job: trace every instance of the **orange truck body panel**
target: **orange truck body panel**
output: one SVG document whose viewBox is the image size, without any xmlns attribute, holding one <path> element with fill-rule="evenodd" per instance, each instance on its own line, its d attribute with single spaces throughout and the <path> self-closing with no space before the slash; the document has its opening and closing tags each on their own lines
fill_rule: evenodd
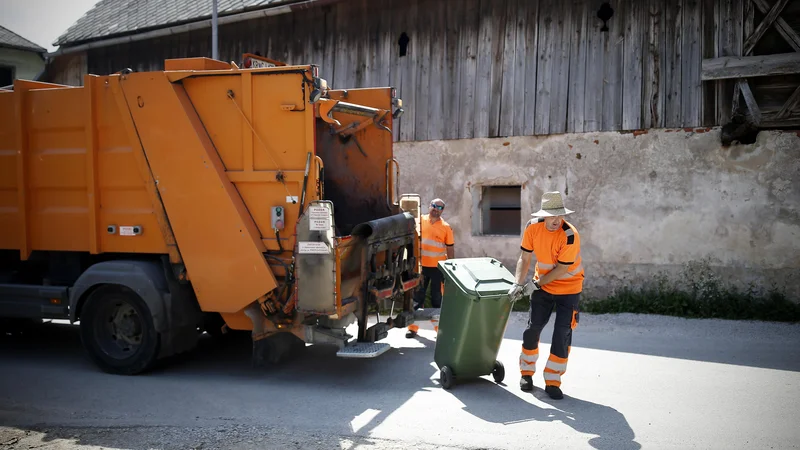
<svg viewBox="0 0 800 450">
<path fill-rule="evenodd" d="M 319 166 L 316 145 L 318 119 L 305 90 L 298 89 L 311 74 L 312 66 L 289 66 L 241 71 L 224 62 L 194 58 L 168 61 L 167 68 L 173 71 L 86 76 L 83 88 L 17 81 L 13 92 L 0 92 L 0 177 L 0 249 L 17 249 L 24 261 L 34 251 L 76 251 L 94 254 L 109 253 L 168 254 L 171 262 L 184 264 L 202 310 L 222 313 L 233 327 L 250 327 L 241 310 L 276 287 L 281 266 L 270 267 L 264 251 L 291 251 L 308 153 L 313 156 L 312 165 Z M 374 165 L 353 166 L 343 185 L 353 189 L 386 189 L 383 177 L 375 174 Z M 392 134 L 377 129 L 364 131 L 361 146 L 371 148 L 370 158 L 391 159 Z M 353 90 L 346 101 L 391 105 L 386 90 Z M 280 245 L 271 225 L 271 207 L 284 206 L 286 219 Z M 317 170 L 310 170 L 305 195 L 306 203 L 319 198 Z M 121 235 L 122 227 L 137 227 L 138 235 Z M 342 127 L 358 119 L 357 115 L 340 117 Z M 343 98 L 341 91 L 331 91 L 331 98 Z"/>
<path fill-rule="evenodd" d="M 128 70 L 105 76 L 85 75 L 83 88 L 17 80 L 12 91 L 0 91 L 0 318 L 66 318 L 81 321 L 82 336 L 93 359 L 108 371 L 137 374 L 156 359 L 190 349 L 196 342 L 198 331 L 252 330 L 254 359 L 282 354 L 293 347 L 281 340 L 291 335 L 303 342 L 339 345 L 341 357 L 373 357 L 387 350 L 389 344 L 371 345 L 386 337 L 388 329 L 413 323 L 413 292 L 419 281 L 418 200 L 400 200 L 396 191 L 399 168 L 393 156 L 392 126 L 403 110 L 393 88 L 330 90 L 314 65 L 288 65 L 246 54 L 246 68 L 206 58 L 167 59 L 164 71 L 134 73 Z M 367 326 L 381 301 L 401 302 L 395 317 Z M 106 313 L 124 303 L 138 313 Z M 346 330 L 355 321 L 359 327 L 355 342 Z M 158 333 L 159 340 L 145 338 L 144 326 Z M 113 350 L 120 346 L 136 346 L 135 354 Z M 128 324 L 137 319 L 142 328 Z"/>
</svg>

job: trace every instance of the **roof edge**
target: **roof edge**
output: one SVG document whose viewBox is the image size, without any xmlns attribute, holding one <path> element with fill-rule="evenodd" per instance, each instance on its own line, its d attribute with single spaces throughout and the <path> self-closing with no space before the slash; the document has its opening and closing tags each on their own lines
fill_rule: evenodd
<svg viewBox="0 0 800 450">
<path fill-rule="evenodd" d="M 36 48 L 27 46 L 20 46 L 8 44 L 4 44 L 0 43 L 0 48 L 10 49 L 29 52 L 43 55 L 48 53 L 47 49 L 37 46 Z"/>
<path fill-rule="evenodd" d="M 81 50 L 70 50 L 81 47 L 94 48 L 103 47 L 125 42 L 130 42 L 186 32 L 204 28 L 211 27 L 212 16 L 209 14 L 182 21 L 171 22 L 134 31 L 114 33 L 99 37 L 73 41 L 63 41 L 57 40 L 52 44 L 59 46 L 58 50 L 49 55 L 54 55 Z M 313 6 L 320 6 L 341 1 L 342 0 L 284 0 L 264 6 L 257 6 L 218 15 L 218 25 L 233 23 L 274 15 L 289 13 L 302 9 L 307 9 Z"/>
</svg>

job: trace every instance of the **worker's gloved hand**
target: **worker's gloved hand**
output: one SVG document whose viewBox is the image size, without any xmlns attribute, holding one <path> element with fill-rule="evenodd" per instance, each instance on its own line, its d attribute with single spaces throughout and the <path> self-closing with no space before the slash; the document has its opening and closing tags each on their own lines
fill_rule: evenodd
<svg viewBox="0 0 800 450">
<path fill-rule="evenodd" d="M 521 284 L 514 283 L 510 289 L 509 288 L 508 294 L 509 298 L 514 301 L 521 297 L 523 294 L 524 289 L 524 285 L 519 285 Z"/>
<path fill-rule="evenodd" d="M 536 281 L 538 280 L 532 280 L 525 284 L 522 295 L 530 295 L 537 290 L 541 289 Z"/>
</svg>

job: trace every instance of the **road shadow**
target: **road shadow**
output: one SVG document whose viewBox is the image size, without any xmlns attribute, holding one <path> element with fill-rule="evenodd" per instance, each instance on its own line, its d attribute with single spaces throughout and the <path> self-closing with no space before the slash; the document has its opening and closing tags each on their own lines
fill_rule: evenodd
<svg viewBox="0 0 800 450">
<path fill-rule="evenodd" d="M 759 368 L 800 372 L 800 324 L 708 319 L 688 319 L 664 316 L 629 314 L 608 314 L 598 315 L 581 313 L 579 325 L 573 333 L 572 346 L 600 350 L 742 366 Z M 521 340 L 525 325 L 521 316 L 527 317 L 527 313 L 515 312 L 517 320 L 510 320 L 504 338 Z M 540 343 L 551 344 L 555 313 L 541 334 Z M 782 342 L 780 347 L 775 347 L 774 342 Z"/>
<path fill-rule="evenodd" d="M 405 330 L 393 330 L 395 346 L 377 359 L 348 359 L 337 357 L 334 346 L 308 346 L 296 356 L 277 365 L 254 367 L 251 361 L 251 343 L 249 338 L 216 339 L 204 334 L 193 351 L 165 360 L 151 371 L 131 377 L 106 374 L 93 365 L 82 349 L 78 326 L 49 323 L 21 335 L 0 335 L 0 365 L 5 367 L 0 376 L 0 425 L 42 434 L 41 442 L 67 440 L 77 445 L 137 449 L 160 448 L 186 448 L 187 442 L 169 444 L 160 439 L 170 439 L 172 428 L 196 429 L 204 448 L 297 448 L 291 434 L 279 430 L 294 430 L 308 435 L 308 428 L 319 432 L 318 446 L 305 448 L 340 448 L 339 441 L 346 438 L 349 450 L 373 444 L 372 431 L 419 392 L 438 387 L 431 377 L 434 341 L 424 338 L 404 339 Z M 213 431 L 218 429 L 223 435 L 236 429 L 255 439 L 254 445 L 229 440 L 216 442 Z M 287 437 L 285 442 L 270 440 L 276 435 Z M 362 418 L 356 429 L 354 418 Z M 259 445 L 259 436 L 266 440 Z M 43 390 L 42 385 L 54 386 Z"/>
<path fill-rule="evenodd" d="M 600 450 L 639 450 L 642 446 L 635 439 L 635 434 L 624 415 L 613 408 L 572 397 L 566 394 L 562 400 L 553 400 L 537 385 L 531 393 L 521 393 L 521 397 L 516 395 L 490 381 L 483 379 L 476 379 L 465 383 L 457 384 L 449 392 L 465 405 L 463 409 L 470 414 L 487 422 L 509 425 L 525 422 L 536 423 L 559 421 L 582 434 L 595 435 L 587 441 L 594 448 Z M 549 407 L 540 407 L 525 400 L 530 395 Z"/>
</svg>

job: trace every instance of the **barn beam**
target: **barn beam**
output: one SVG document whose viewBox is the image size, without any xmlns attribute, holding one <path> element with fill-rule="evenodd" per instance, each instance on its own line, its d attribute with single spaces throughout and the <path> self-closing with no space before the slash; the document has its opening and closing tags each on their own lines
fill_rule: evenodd
<svg viewBox="0 0 800 450">
<path fill-rule="evenodd" d="M 778 16 L 775 20 L 775 25 L 777 30 L 792 47 L 795 51 L 800 52 L 800 36 L 789 26 L 785 20 Z M 753 4 L 757 7 L 762 14 L 766 14 L 771 10 L 766 0 L 751 0 Z"/>
<path fill-rule="evenodd" d="M 732 79 L 763 76 L 795 74 L 800 73 L 800 52 L 755 56 L 732 56 L 704 59 L 702 63 L 702 80 L 709 80 Z"/>
<path fill-rule="evenodd" d="M 752 35 L 748 37 L 744 45 L 744 55 L 749 55 L 752 51 L 757 42 L 761 39 L 768 29 L 774 24 L 780 13 L 781 13 L 788 2 L 788 0 L 778 0 L 764 18 L 755 30 Z"/>
<path fill-rule="evenodd" d="M 755 125 L 760 125 L 762 120 L 761 113 L 760 109 L 753 95 L 748 82 L 746 79 L 743 78 L 738 80 L 738 85 L 739 89 L 743 96 L 746 104 L 751 115 L 752 121 Z"/>
<path fill-rule="evenodd" d="M 798 107 L 800 104 L 800 86 L 797 87 L 793 93 L 785 103 L 781 109 L 776 116 L 777 120 L 784 119 L 790 115 L 791 111 Z"/>
</svg>

